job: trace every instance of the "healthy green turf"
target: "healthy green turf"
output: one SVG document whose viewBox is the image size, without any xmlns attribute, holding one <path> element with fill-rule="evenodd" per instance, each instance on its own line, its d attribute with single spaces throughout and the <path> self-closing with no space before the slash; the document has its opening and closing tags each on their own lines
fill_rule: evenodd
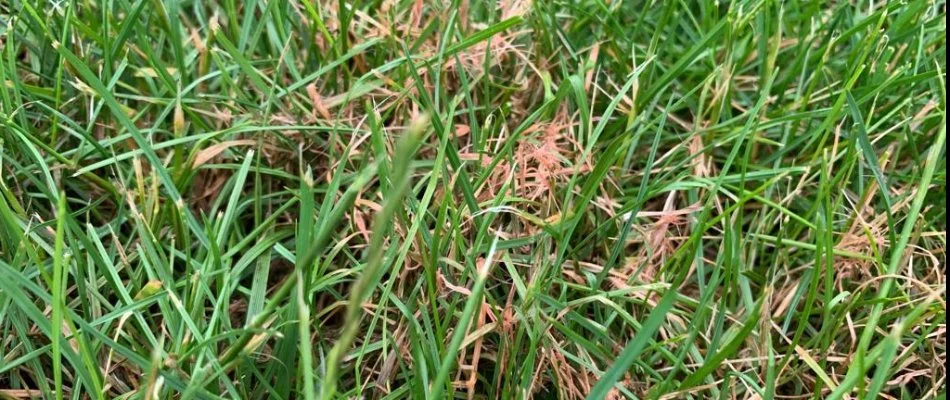
<svg viewBox="0 0 950 400">
<path fill-rule="evenodd" d="M 946 375 L 946 133 L 946 3 L 938 0 L 868 1 L 399 0 L 351 1 L 271 0 L 2 0 L 0 15 L 0 399 L 320 398 L 828 399 L 945 399 Z"/>
</svg>

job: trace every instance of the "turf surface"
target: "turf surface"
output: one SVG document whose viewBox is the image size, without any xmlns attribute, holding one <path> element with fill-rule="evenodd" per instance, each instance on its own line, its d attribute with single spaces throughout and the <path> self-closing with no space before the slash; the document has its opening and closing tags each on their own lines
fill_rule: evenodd
<svg viewBox="0 0 950 400">
<path fill-rule="evenodd" d="M 0 398 L 96 399 L 221 398 L 611 398 L 676 399 L 945 398 L 946 380 L 946 157 L 946 6 L 944 0 L 844 1 L 398 0 L 369 1 L 3 0 L 0 14 Z"/>
</svg>

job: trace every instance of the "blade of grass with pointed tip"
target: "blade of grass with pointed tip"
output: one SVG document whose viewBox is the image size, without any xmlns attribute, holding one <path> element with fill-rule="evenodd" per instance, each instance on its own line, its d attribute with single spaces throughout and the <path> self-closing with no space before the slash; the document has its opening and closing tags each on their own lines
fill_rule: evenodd
<svg viewBox="0 0 950 400">
<path fill-rule="evenodd" d="M 348 350 L 356 335 L 362 310 L 362 304 L 375 289 L 386 246 L 385 239 L 393 223 L 393 218 L 398 209 L 402 207 L 402 201 L 408 191 L 412 169 L 411 162 L 428 125 L 428 119 L 423 117 L 423 119 L 414 121 L 405 135 L 397 146 L 391 170 L 392 186 L 381 211 L 376 214 L 373 223 L 373 232 L 370 240 L 369 255 L 362 273 L 351 289 L 346 308 L 344 325 L 339 337 L 328 355 L 326 372 L 320 394 L 320 399 L 329 400 L 335 396 L 338 377 L 344 352 Z"/>
<path fill-rule="evenodd" d="M 587 397 L 588 400 L 604 399 L 614 386 L 628 370 L 652 339 L 658 329 L 674 306 L 676 298 L 676 288 L 669 288 L 657 304 L 652 310 L 643 324 L 632 340 L 627 344 L 611 366 L 599 379 L 593 387 Z"/>
</svg>

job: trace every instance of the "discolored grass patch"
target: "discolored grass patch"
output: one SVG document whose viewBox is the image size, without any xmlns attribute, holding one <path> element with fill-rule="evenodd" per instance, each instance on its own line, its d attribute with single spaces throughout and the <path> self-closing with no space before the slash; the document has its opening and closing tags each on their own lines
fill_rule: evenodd
<svg viewBox="0 0 950 400">
<path fill-rule="evenodd" d="M 0 398 L 647 398 L 651 399 L 944 398 L 946 384 L 946 170 L 945 3 L 925 0 L 896 2 L 532 1 L 157 1 L 0 2 Z"/>
</svg>

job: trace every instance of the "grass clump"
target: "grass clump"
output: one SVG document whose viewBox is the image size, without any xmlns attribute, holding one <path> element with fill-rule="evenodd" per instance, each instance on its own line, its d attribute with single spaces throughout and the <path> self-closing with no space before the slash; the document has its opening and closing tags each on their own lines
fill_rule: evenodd
<svg viewBox="0 0 950 400">
<path fill-rule="evenodd" d="M 0 386 L 1 398 L 630 398 L 886 398 L 945 398 L 946 129 L 945 2 L 928 0 L 893 2 L 504 0 L 497 2 L 409 0 L 357 1 L 11 1 L 0 3 Z"/>
</svg>

